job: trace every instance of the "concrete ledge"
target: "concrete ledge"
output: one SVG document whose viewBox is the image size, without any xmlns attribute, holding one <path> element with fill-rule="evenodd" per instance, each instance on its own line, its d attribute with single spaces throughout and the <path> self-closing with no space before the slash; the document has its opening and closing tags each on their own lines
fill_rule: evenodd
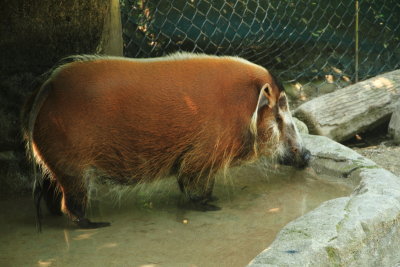
<svg viewBox="0 0 400 267">
<path fill-rule="evenodd" d="M 400 262 L 400 178 L 378 166 L 373 162 L 363 157 L 354 151 L 325 137 L 320 136 L 304 135 L 304 142 L 313 155 L 311 166 L 317 173 L 325 173 L 346 179 L 350 182 L 357 182 L 358 186 L 349 197 L 338 198 L 322 203 L 318 208 L 291 222 L 282 229 L 271 246 L 257 256 L 248 266 L 394 266 Z"/>
</svg>

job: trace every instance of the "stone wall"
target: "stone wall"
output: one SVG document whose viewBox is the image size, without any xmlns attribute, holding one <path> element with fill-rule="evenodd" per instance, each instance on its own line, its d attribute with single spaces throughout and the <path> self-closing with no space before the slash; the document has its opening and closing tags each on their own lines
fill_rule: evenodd
<svg viewBox="0 0 400 267">
<path fill-rule="evenodd" d="M 400 256 L 398 252 L 400 244 L 400 181 L 399 177 L 388 171 L 381 168 L 370 160 L 363 157 L 352 150 L 323 136 L 303 135 L 304 144 L 310 151 L 312 155 L 311 168 L 318 174 L 326 174 L 333 177 L 342 178 L 344 182 L 353 184 L 357 186 L 350 196 L 333 199 L 325 202 L 312 211 L 286 225 L 280 232 L 273 243 L 256 257 L 248 266 L 252 267 L 271 266 L 369 266 L 400 266 Z"/>
</svg>

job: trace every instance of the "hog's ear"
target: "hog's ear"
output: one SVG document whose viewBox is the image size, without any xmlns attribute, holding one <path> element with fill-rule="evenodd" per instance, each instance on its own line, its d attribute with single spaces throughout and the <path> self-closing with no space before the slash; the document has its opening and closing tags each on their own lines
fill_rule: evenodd
<svg viewBox="0 0 400 267">
<path fill-rule="evenodd" d="M 261 89 L 259 93 L 258 101 L 257 106 L 257 111 L 261 110 L 263 107 L 267 106 L 270 108 L 271 108 L 275 105 L 275 101 L 273 98 L 271 85 L 268 83 L 266 83 Z"/>
<path fill-rule="evenodd" d="M 250 131 L 255 135 L 257 135 L 257 131 L 258 115 L 263 108 L 267 107 L 272 108 L 275 104 L 275 100 L 273 100 L 272 95 L 271 88 L 270 84 L 266 83 L 261 89 L 259 93 L 257 104 L 256 108 L 252 116 L 250 126 Z"/>
</svg>

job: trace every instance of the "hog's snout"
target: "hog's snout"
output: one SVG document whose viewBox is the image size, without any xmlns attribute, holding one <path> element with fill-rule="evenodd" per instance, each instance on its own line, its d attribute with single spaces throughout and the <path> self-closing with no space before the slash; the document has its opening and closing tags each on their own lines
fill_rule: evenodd
<svg viewBox="0 0 400 267">
<path fill-rule="evenodd" d="M 304 168 L 308 166 L 309 164 L 309 162 L 311 158 L 311 152 L 307 149 L 303 149 L 302 153 L 301 154 L 301 158 L 299 168 Z"/>
<path fill-rule="evenodd" d="M 294 152 L 286 154 L 283 157 L 279 158 L 279 163 L 283 165 L 293 166 L 300 169 L 307 167 L 311 158 L 311 154 L 309 150 L 303 148 L 301 151 L 296 153 Z"/>
</svg>

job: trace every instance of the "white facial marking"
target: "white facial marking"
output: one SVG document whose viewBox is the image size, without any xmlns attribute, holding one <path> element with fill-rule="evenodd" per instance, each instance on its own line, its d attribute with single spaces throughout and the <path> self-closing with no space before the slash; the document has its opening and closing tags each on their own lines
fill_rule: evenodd
<svg viewBox="0 0 400 267">
<path fill-rule="evenodd" d="M 271 124 L 272 134 L 274 136 L 279 136 L 280 134 L 279 128 L 277 123 L 275 121 Z"/>
<path fill-rule="evenodd" d="M 281 109 L 279 109 L 279 114 L 281 117 L 285 128 L 289 130 L 285 131 L 287 135 L 287 138 L 290 138 L 299 147 L 303 146 L 302 145 L 302 140 L 301 138 L 298 130 L 296 124 L 295 124 L 291 113 L 287 101 L 286 103 L 286 107 L 285 111 Z M 293 126 L 294 131 L 290 130 Z M 287 97 L 285 96 L 280 96 L 283 97 Z"/>
<path fill-rule="evenodd" d="M 293 122 L 291 114 L 289 111 L 285 111 L 283 112 L 281 111 L 279 112 L 282 119 L 285 124 L 288 125 L 293 124 Z"/>
</svg>

